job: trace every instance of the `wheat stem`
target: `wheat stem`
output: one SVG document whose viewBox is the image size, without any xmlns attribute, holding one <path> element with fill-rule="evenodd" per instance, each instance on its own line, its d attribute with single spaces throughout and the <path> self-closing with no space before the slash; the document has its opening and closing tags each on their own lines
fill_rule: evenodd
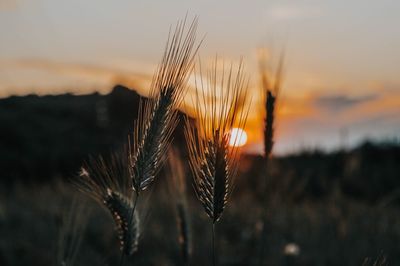
<svg viewBox="0 0 400 266">
<path fill-rule="evenodd" d="M 263 228 L 262 229 L 261 236 L 261 240 L 259 254 L 259 260 L 258 265 L 263 265 L 264 255 L 266 247 L 266 242 L 267 234 L 266 227 L 265 222 L 266 224 L 266 218 L 265 211 L 264 211 L 262 219 Z"/>
<path fill-rule="evenodd" d="M 134 215 L 138 200 L 139 194 L 138 190 L 137 192 L 136 190 L 134 204 L 129 216 L 129 222 L 128 224 L 129 226 L 132 222 Z M 121 255 L 119 265 L 122 266 L 124 263 L 125 256 L 125 252 L 121 252 Z"/>
<path fill-rule="evenodd" d="M 179 203 L 176 205 L 177 217 L 178 229 L 179 233 L 179 237 L 178 241 L 180 246 L 180 250 L 183 262 L 183 265 L 189 265 L 190 253 L 190 248 L 191 250 L 190 243 L 190 236 L 189 238 L 190 231 L 189 220 L 188 222 L 187 212 L 185 204 Z"/>
<path fill-rule="evenodd" d="M 211 222 L 212 232 L 212 256 L 213 266 L 217 265 L 216 264 L 215 248 L 215 223 L 213 222 Z"/>
<path fill-rule="evenodd" d="M 175 205 L 176 217 L 178 236 L 177 241 L 179 245 L 180 250 L 180 254 L 182 258 L 182 265 L 189 265 L 190 261 L 191 251 L 190 220 L 189 219 L 187 202 L 186 193 L 186 188 L 185 171 L 179 151 L 177 148 L 173 148 L 169 151 L 168 162 L 169 162 L 168 173 L 169 178 L 167 180 L 169 191 L 172 197 L 176 199 Z"/>
</svg>

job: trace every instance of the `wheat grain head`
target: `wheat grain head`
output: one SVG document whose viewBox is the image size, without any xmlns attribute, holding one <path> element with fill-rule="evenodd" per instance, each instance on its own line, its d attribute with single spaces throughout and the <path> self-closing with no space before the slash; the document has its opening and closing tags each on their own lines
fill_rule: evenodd
<svg viewBox="0 0 400 266">
<path fill-rule="evenodd" d="M 194 19 L 186 32 L 186 19 L 178 23 L 171 38 L 168 39 L 165 51 L 162 59 L 153 79 L 150 92 L 150 99 L 145 103 L 141 101 L 138 118 L 134 124 L 134 130 L 133 135 L 129 142 L 130 150 L 129 160 L 130 162 L 130 173 L 134 190 L 138 193 L 147 188 L 149 184 L 153 181 L 165 160 L 168 148 L 170 144 L 171 136 L 178 122 L 177 109 L 183 98 L 185 91 L 187 80 L 193 68 L 193 59 L 200 45 L 195 46 L 195 42 L 197 23 L 197 19 Z"/>
<path fill-rule="evenodd" d="M 274 127 L 276 111 L 276 101 L 280 92 L 282 84 L 282 76 L 283 70 L 284 54 L 282 53 L 279 59 L 277 68 L 275 72 L 275 76 L 273 78 L 268 64 L 269 64 L 265 49 L 261 49 L 258 54 L 259 68 L 259 72 L 261 79 L 261 83 L 262 93 L 264 101 L 264 108 L 266 114 L 264 124 L 264 157 L 268 162 L 268 159 L 271 155 L 274 143 Z"/>
<path fill-rule="evenodd" d="M 106 208 L 112 217 L 115 223 L 120 241 L 120 246 L 124 253 L 130 255 L 134 253 L 137 249 L 139 238 L 139 220 L 137 212 L 133 220 L 129 218 L 133 208 L 132 204 L 133 200 L 133 192 L 131 188 L 130 177 L 128 168 L 127 153 L 113 154 L 109 161 L 100 156 L 96 159 L 90 158 L 81 169 L 78 179 L 75 180 L 78 189 L 90 196 L 102 206 Z"/>
<path fill-rule="evenodd" d="M 132 201 L 123 195 L 117 192 L 109 191 L 108 197 L 106 199 L 104 203 L 110 211 L 117 226 L 118 236 L 119 234 L 120 245 L 123 253 L 127 255 L 131 255 L 137 251 L 139 243 L 140 231 L 140 224 L 139 215 L 137 210 L 134 212 L 133 217 L 130 216 L 133 209 Z"/>
<path fill-rule="evenodd" d="M 233 188 L 233 182 L 237 172 L 238 162 L 238 154 L 239 148 L 229 146 L 230 131 L 233 126 L 244 127 L 248 111 L 243 110 L 243 105 L 246 100 L 246 90 L 248 86 L 248 80 L 243 73 L 242 62 L 234 75 L 232 64 L 227 72 L 222 65 L 222 73 L 220 77 L 217 73 L 217 68 L 218 60 L 216 59 L 210 71 L 207 72 L 207 80 L 205 84 L 201 81 L 199 86 L 196 85 L 197 93 L 194 105 L 197 122 L 194 127 L 188 118 L 186 121 L 185 134 L 188 146 L 190 163 L 194 178 L 194 186 L 196 194 L 203 206 L 207 214 L 214 224 L 218 221 L 225 207 Z"/>
</svg>

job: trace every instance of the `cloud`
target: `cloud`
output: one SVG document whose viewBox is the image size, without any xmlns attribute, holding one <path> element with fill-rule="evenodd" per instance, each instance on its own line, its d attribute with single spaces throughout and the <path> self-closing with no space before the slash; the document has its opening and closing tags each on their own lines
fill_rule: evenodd
<svg viewBox="0 0 400 266">
<path fill-rule="evenodd" d="M 348 96 L 341 94 L 343 95 L 323 96 L 317 96 L 317 97 L 313 99 L 313 105 L 318 108 L 329 111 L 336 111 L 338 112 L 346 110 L 360 104 L 372 101 L 377 100 L 379 96 L 376 94 L 365 95 L 357 97 L 352 97 Z"/>
</svg>

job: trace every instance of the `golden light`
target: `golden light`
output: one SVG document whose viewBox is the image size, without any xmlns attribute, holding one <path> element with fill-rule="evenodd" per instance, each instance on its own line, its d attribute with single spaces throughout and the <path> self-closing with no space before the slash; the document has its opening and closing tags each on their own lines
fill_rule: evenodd
<svg viewBox="0 0 400 266">
<path fill-rule="evenodd" d="M 230 131 L 230 136 L 229 145 L 231 146 L 240 147 L 245 145 L 247 141 L 247 137 L 248 138 L 246 133 L 243 129 L 239 128 L 232 128 Z"/>
</svg>

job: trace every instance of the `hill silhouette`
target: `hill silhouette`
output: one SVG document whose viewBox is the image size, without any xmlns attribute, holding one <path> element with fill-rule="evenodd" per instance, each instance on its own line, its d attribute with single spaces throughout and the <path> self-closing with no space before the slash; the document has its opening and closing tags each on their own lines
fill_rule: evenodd
<svg viewBox="0 0 400 266">
<path fill-rule="evenodd" d="M 83 161 L 91 155 L 106 154 L 123 146 L 132 128 L 141 96 L 133 90 L 117 85 L 108 95 L 94 94 L 77 96 L 69 94 L 53 96 L 41 96 L 31 95 L 20 97 L 15 96 L 0 100 L 0 183 L 11 183 L 18 181 L 26 183 L 46 182 L 58 177 L 66 178 L 76 175 Z M 287 187 L 294 201 L 312 196 L 319 198 L 326 197 L 338 190 L 354 197 L 375 201 L 388 197 L 400 189 L 400 179 L 398 175 L 400 171 L 400 149 L 398 145 L 377 145 L 369 142 L 349 152 L 339 151 L 328 154 L 320 152 L 306 152 L 274 159 L 272 166 L 268 169 L 271 189 Z M 259 180 L 261 160 L 257 155 L 247 155 L 242 162 L 241 169 L 252 189 L 256 187 Z M 179 148 L 185 147 L 183 135 L 183 125 L 177 127 L 174 138 Z"/>
<path fill-rule="evenodd" d="M 44 181 L 59 175 L 63 176 L 75 174 L 84 159 L 89 155 L 103 154 L 121 146 L 126 139 L 134 121 L 137 115 L 137 109 L 141 96 L 134 91 L 121 86 L 115 86 L 111 93 L 104 95 L 94 93 L 89 95 L 77 96 L 69 94 L 41 97 L 34 95 L 19 97 L 15 96 L 0 100 L 0 166 L 2 170 L 1 179 L 6 182 L 11 182 L 17 179 L 27 182 L 35 181 Z"/>
</svg>

